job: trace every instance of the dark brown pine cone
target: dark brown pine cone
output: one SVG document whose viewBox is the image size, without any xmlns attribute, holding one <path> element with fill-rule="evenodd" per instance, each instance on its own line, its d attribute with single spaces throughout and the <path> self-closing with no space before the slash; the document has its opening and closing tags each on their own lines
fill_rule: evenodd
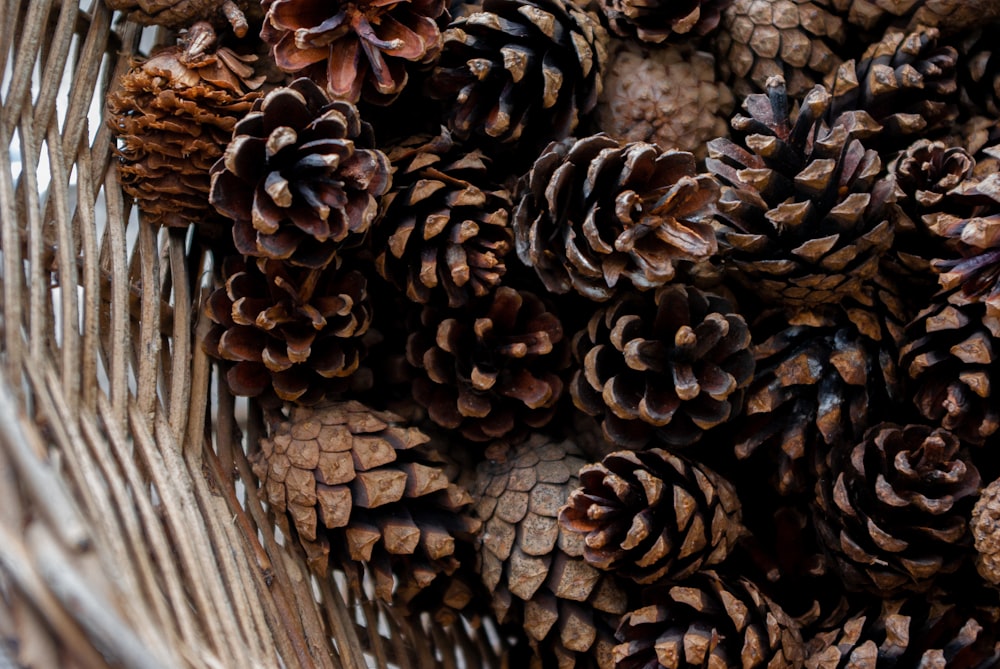
<svg viewBox="0 0 1000 669">
<path fill-rule="evenodd" d="M 365 276 L 356 271 L 341 271 L 335 263 L 321 270 L 295 268 L 281 261 L 258 259 L 249 261 L 237 256 L 229 256 L 223 266 L 223 285 L 210 294 L 205 307 L 206 314 L 214 324 L 203 344 L 210 356 L 234 363 L 226 370 L 226 379 L 233 395 L 259 397 L 268 404 L 276 404 L 278 400 L 314 405 L 328 395 L 348 388 L 348 379 L 358 368 L 366 349 L 362 338 L 371 322 L 371 306 L 367 293 Z"/>
<path fill-rule="evenodd" d="M 606 61 L 606 32 L 594 14 L 586 12 L 569 0 L 486 0 L 476 12 L 453 21 L 444 35 L 444 45 L 439 62 L 429 82 L 428 91 L 432 97 L 444 100 L 449 109 L 448 125 L 458 138 L 474 137 L 488 142 L 517 143 L 519 148 L 544 146 L 549 141 L 570 136 L 582 115 L 592 110 L 596 104 Z"/>
<path fill-rule="evenodd" d="M 278 67 L 284 71 L 307 76 L 325 88 L 334 97 L 356 103 L 361 98 L 377 104 L 388 104 L 402 91 L 408 80 L 407 68 L 432 63 L 440 52 L 442 37 L 437 21 L 445 12 L 446 0 L 361 0 L 357 2 L 326 2 L 322 0 L 262 0 L 266 13 L 261 38 L 271 46 L 271 52 Z"/>
<path fill-rule="evenodd" d="M 256 11 L 256 3 L 250 0 L 184 0 L 107 0 L 106 5 L 111 9 L 126 12 L 129 20 L 145 25 L 156 25 L 174 29 L 185 29 L 200 21 L 210 21 L 217 27 L 230 26 L 238 37 L 244 37 L 248 30 L 248 23 L 244 12 L 252 14 Z"/>
<path fill-rule="evenodd" d="M 147 60 L 137 64 L 121 78 L 119 87 L 110 93 L 107 100 L 109 116 L 107 123 L 120 144 L 116 150 L 119 179 L 125 192 L 135 200 L 146 220 L 154 224 L 175 227 L 185 227 L 194 222 L 201 232 L 224 223 L 208 202 L 210 168 L 223 153 L 236 124 L 250 109 L 265 78 L 254 74 L 255 56 L 242 56 L 227 48 L 200 52 L 196 44 L 163 48 Z M 204 32 L 202 28 L 194 28 L 191 36 Z"/>
<path fill-rule="evenodd" d="M 383 201 L 383 215 L 374 228 L 372 241 L 378 272 L 416 303 L 431 303 L 436 296 L 451 307 L 461 307 L 474 298 L 485 296 L 498 285 L 506 270 L 505 258 L 514 246 L 513 233 L 509 224 L 511 198 L 507 191 L 491 182 L 487 172 L 488 159 L 478 150 L 469 151 L 453 141 L 446 129 L 437 137 L 422 136 L 411 138 L 390 149 L 388 155 L 394 171 L 392 188 Z"/>
<path fill-rule="evenodd" d="M 427 445 L 431 438 L 391 413 L 375 411 L 355 401 L 329 404 L 315 408 L 295 407 L 288 418 L 278 415 L 272 421 L 267 438 L 261 440 L 261 450 L 250 458 L 266 499 L 277 512 L 289 516 L 314 570 L 324 575 L 332 552 L 335 563 L 343 558 L 364 563 L 375 579 L 377 595 L 386 602 L 392 597 L 394 572 L 408 585 L 429 585 L 436 575 L 457 570 L 456 544 L 471 542 L 481 523 L 465 512 L 472 501 L 469 493 L 450 482 L 442 459 Z"/>
<path fill-rule="evenodd" d="M 595 301 L 609 300 L 621 282 L 643 290 L 659 287 L 674 277 L 677 261 L 703 261 L 717 250 L 711 218 L 719 191 L 717 183 L 708 174 L 697 174 L 694 155 L 680 151 L 662 151 L 656 145 L 640 142 L 623 145 L 600 133 L 586 138 L 550 144 L 531 168 L 523 197 L 515 212 L 514 227 L 518 255 L 523 263 L 533 268 L 549 291 L 560 294 L 573 290 Z"/>
<path fill-rule="evenodd" d="M 724 138 L 710 141 L 708 167 L 725 185 L 719 204 L 719 214 L 726 224 L 718 236 L 726 261 L 741 281 L 766 301 L 791 309 L 841 302 L 845 297 L 860 295 L 865 282 L 877 274 L 880 257 L 892 244 L 895 189 L 893 177 L 886 175 L 879 155 L 853 136 L 853 129 L 866 127 L 865 118 L 849 111 L 830 129 L 820 120 L 830 107 L 830 93 L 818 86 L 806 96 L 794 121 L 788 115 L 793 110 L 780 77 L 768 82 L 768 93 L 749 96 L 744 103 L 748 116 L 738 115 L 732 121 L 733 129 L 746 134 L 745 147 Z"/>
<path fill-rule="evenodd" d="M 977 571 L 983 579 L 995 585 L 1000 585 L 1000 478 L 983 488 L 972 512 L 970 526 L 975 548 L 977 553 L 976 562 Z"/>
<path fill-rule="evenodd" d="M 612 444 L 632 449 L 643 449 L 654 435 L 671 446 L 687 446 L 699 440 L 704 431 L 723 423 L 741 411 L 745 388 L 753 377 L 754 369 L 747 324 L 726 299 L 693 288 L 673 283 L 657 290 L 655 296 L 626 294 L 595 313 L 586 329 L 574 336 L 573 351 L 580 368 L 571 380 L 570 389 L 575 405 L 589 415 L 601 416 L 605 436 Z"/>
<path fill-rule="evenodd" d="M 882 597 L 897 597 L 907 590 L 926 591 L 939 575 L 954 572 L 971 556 L 971 542 L 967 519 L 980 488 L 980 475 L 965 452 L 960 452 L 960 440 L 949 431 L 922 425 L 899 426 L 883 422 L 869 430 L 862 441 L 851 448 L 835 447 L 828 454 L 816 487 L 814 519 L 820 541 L 850 590 L 871 592 Z"/>
<path fill-rule="evenodd" d="M 958 82 L 963 110 L 972 116 L 983 115 L 993 119 L 1000 119 L 1000 55 L 992 38 L 994 32 L 989 29 L 979 29 L 964 35 L 956 41 L 960 57 L 957 69 Z"/>
<path fill-rule="evenodd" d="M 323 91 L 309 79 L 301 78 L 286 87 L 276 89 L 254 103 L 252 111 L 236 125 L 225 155 L 213 166 L 210 199 L 218 211 L 234 221 L 233 236 L 237 249 L 245 255 L 286 260 L 294 265 L 315 269 L 326 266 L 342 246 L 360 243 L 378 213 L 378 198 L 387 192 L 392 180 L 387 156 L 372 146 L 371 128 L 360 120 L 356 108 L 347 101 L 330 101 Z"/>
<path fill-rule="evenodd" d="M 793 621 L 752 583 L 745 579 L 723 579 L 713 571 L 703 571 L 677 583 L 644 590 L 642 598 L 644 606 L 625 615 L 616 636 L 621 643 L 614 648 L 615 669 L 680 669 L 741 667 L 745 669 L 791 669 L 802 666 L 804 647 L 799 631 Z"/>
<path fill-rule="evenodd" d="M 579 474 L 581 487 L 573 491 L 558 517 L 562 530 L 580 534 L 584 540 L 584 557 L 590 565 L 634 580 L 641 584 L 652 584 L 665 579 L 680 580 L 703 568 L 720 563 L 726 558 L 742 532 L 740 504 L 732 485 L 707 467 L 660 449 L 651 449 L 642 452 L 620 451 L 605 456 L 601 462 L 583 467 Z"/>
<path fill-rule="evenodd" d="M 413 398 L 426 407 L 430 418 L 439 426 L 460 431 L 465 438 L 480 442 L 501 437 L 517 429 L 543 427 L 552 417 L 563 391 L 563 383 L 557 372 L 566 366 L 566 347 L 561 322 L 538 297 L 529 292 L 501 286 L 491 296 L 475 301 L 462 310 L 440 310 L 432 306 L 423 308 L 420 328 L 408 337 L 407 360 L 423 372 L 413 383 Z"/>
<path fill-rule="evenodd" d="M 643 42 L 658 44 L 670 38 L 703 37 L 717 27 L 720 21 L 721 9 L 727 4 L 726 0 L 656 0 L 649 2 L 634 0 L 602 0 L 600 5 L 613 32 L 622 37 L 635 38 Z"/>
</svg>

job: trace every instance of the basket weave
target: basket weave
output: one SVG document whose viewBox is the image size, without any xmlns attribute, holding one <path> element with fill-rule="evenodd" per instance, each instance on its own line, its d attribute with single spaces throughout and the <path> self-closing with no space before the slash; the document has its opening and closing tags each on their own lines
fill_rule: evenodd
<svg viewBox="0 0 1000 669">
<path fill-rule="evenodd" d="M 212 259 L 179 231 L 159 231 L 143 223 L 120 189 L 111 159 L 112 140 L 103 119 L 105 93 L 134 56 L 168 37 L 126 22 L 97 0 L 0 0 L 0 71 L 4 72 L 0 108 L 0 351 L 0 669 L 11 667 L 387 667 L 499 667 L 495 635 L 467 626 L 408 622 L 365 595 L 364 584 L 343 577 L 315 580 L 260 503 L 245 455 L 260 435 L 258 412 L 218 387 L 211 364 L 197 344 L 207 325 L 198 306 L 210 283 Z"/>
</svg>

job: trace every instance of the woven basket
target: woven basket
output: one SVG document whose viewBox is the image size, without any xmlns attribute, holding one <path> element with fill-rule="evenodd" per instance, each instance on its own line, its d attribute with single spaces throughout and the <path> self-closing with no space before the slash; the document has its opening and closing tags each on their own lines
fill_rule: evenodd
<svg viewBox="0 0 1000 669">
<path fill-rule="evenodd" d="M 409 622 L 366 595 L 365 584 L 339 574 L 328 580 L 315 580 L 259 501 L 246 458 L 261 432 L 259 412 L 221 389 L 198 342 L 207 325 L 198 306 L 210 283 L 212 258 L 188 240 L 183 231 L 161 231 L 144 224 L 120 190 L 111 158 L 112 141 L 103 119 L 105 93 L 136 54 L 169 37 L 124 21 L 98 1 L 4 0 L 0 3 L 0 69 L 3 73 L 0 110 L 0 301 L 0 667 L 366 667 L 499 667 L 498 637 L 483 627 Z"/>
</svg>

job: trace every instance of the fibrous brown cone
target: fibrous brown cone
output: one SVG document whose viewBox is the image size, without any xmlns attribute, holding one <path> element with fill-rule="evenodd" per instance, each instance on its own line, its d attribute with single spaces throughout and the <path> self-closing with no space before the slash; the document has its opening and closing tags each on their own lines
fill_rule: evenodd
<svg viewBox="0 0 1000 669">
<path fill-rule="evenodd" d="M 749 580 L 720 577 L 715 571 L 703 571 L 675 584 L 646 589 L 643 593 L 644 606 L 625 615 L 616 636 L 621 643 L 614 648 L 615 669 L 721 669 L 735 667 L 746 669 L 791 669 L 802 666 L 804 647 L 797 625 Z"/>
<path fill-rule="evenodd" d="M 560 294 L 573 290 L 595 301 L 610 300 L 619 284 L 645 290 L 659 287 L 674 277 L 678 262 L 705 260 L 717 250 L 711 219 L 719 191 L 717 182 L 708 174 L 698 174 L 693 154 L 674 150 L 663 151 L 656 145 L 638 142 L 623 145 L 602 133 L 581 139 L 550 144 L 529 171 L 526 190 L 515 212 L 514 227 L 518 255 L 523 263 L 533 268 L 549 291 Z"/>
<path fill-rule="evenodd" d="M 718 564 L 726 558 L 742 532 L 740 504 L 735 491 L 727 481 L 706 467 L 661 449 L 650 449 L 641 452 L 621 451 L 609 454 L 599 463 L 584 466 L 579 473 L 581 487 L 573 491 L 559 515 L 561 528 L 582 535 L 584 540 L 584 559 L 592 566 L 630 578 L 641 584 L 652 584 L 665 579 L 674 580 L 683 579 L 702 568 Z"/>
<path fill-rule="evenodd" d="M 511 199 L 507 191 L 491 182 L 487 172 L 488 158 L 479 150 L 470 151 L 453 141 L 449 132 L 443 129 L 438 137 L 420 136 L 411 138 L 390 149 L 388 155 L 393 168 L 393 186 L 383 201 L 383 214 L 373 231 L 372 241 L 378 272 L 415 303 L 445 302 L 451 307 L 461 307 L 473 299 L 485 296 L 499 284 L 506 271 L 505 257 L 514 249 L 513 233 L 509 224 Z"/>
<path fill-rule="evenodd" d="M 349 102 L 332 100 L 313 82 L 302 77 L 285 87 L 275 89 L 253 104 L 253 109 L 234 128 L 233 137 L 223 157 L 212 167 L 211 202 L 219 212 L 234 221 L 233 236 L 238 251 L 249 256 L 285 260 L 294 265 L 315 269 L 328 265 L 340 247 L 360 243 L 378 214 L 378 198 L 387 192 L 391 183 L 390 164 L 385 154 L 374 148 L 370 126 L 361 121 L 356 108 Z"/>
<path fill-rule="evenodd" d="M 722 8 L 726 5 L 726 0 L 655 0 L 651 2 L 632 0 L 602 0 L 600 6 L 612 31 L 621 37 L 634 38 L 642 42 L 659 44 L 669 39 L 681 39 L 687 37 L 704 37 L 719 25 Z"/>
<path fill-rule="evenodd" d="M 129 20 L 144 25 L 156 25 L 174 29 L 185 29 L 200 21 L 211 21 L 215 26 L 230 26 L 238 37 L 245 37 L 249 27 L 245 12 L 254 15 L 256 8 L 256 3 L 249 0 L 183 0 L 107 0 L 106 4 L 110 9 L 125 11 Z"/>
<path fill-rule="evenodd" d="M 704 432 L 740 413 L 746 385 L 752 380 L 754 369 L 747 324 L 725 299 L 681 284 L 671 284 L 657 290 L 655 296 L 626 294 L 596 312 L 586 328 L 573 338 L 573 353 L 580 368 L 571 380 L 570 391 L 577 407 L 586 413 L 601 417 L 604 434 L 611 443 L 632 449 L 643 449 L 654 436 L 673 446 L 687 446 L 699 440 Z"/>
<path fill-rule="evenodd" d="M 146 220 L 157 225 L 183 228 L 193 223 L 204 229 L 221 226 L 224 222 L 208 202 L 210 167 L 223 153 L 235 125 L 250 109 L 265 78 L 254 74 L 254 56 L 243 56 L 225 47 L 209 52 L 192 52 L 186 45 L 161 49 L 148 60 L 137 64 L 120 79 L 119 86 L 108 95 L 108 124 L 120 143 L 116 150 L 119 179 L 125 192 L 136 201 Z"/>
</svg>

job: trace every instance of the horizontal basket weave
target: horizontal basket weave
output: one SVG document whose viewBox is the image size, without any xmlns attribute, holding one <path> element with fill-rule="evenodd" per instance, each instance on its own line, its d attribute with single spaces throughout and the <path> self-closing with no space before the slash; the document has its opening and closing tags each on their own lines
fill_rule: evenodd
<svg viewBox="0 0 1000 669">
<path fill-rule="evenodd" d="M 126 22 L 97 0 L 0 0 L 0 71 L 4 72 L 0 109 L 0 351 L 0 667 L 318 667 L 500 667 L 495 635 L 464 625 L 411 624 L 365 594 L 365 586 L 342 577 L 312 580 L 301 555 L 284 545 L 275 521 L 260 503 L 245 455 L 261 434 L 259 413 L 218 387 L 213 368 L 197 343 L 208 325 L 198 306 L 211 283 L 212 259 L 189 242 L 183 231 L 161 231 L 144 224 L 119 187 L 111 154 L 112 139 L 103 119 L 105 94 L 136 55 L 174 37 Z"/>
</svg>

